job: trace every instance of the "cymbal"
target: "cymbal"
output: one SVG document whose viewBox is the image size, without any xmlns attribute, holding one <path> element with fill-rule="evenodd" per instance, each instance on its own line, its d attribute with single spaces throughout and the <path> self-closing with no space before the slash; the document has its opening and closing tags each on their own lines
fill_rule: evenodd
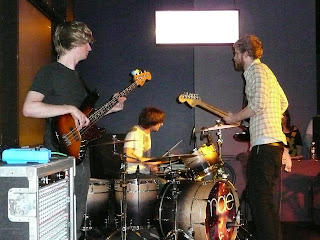
<svg viewBox="0 0 320 240">
<path fill-rule="evenodd" d="M 217 130 L 230 128 L 239 127 L 239 125 L 233 124 L 229 124 L 231 125 L 227 124 L 223 125 L 225 124 L 221 125 L 216 125 L 212 127 L 203 129 L 200 131 L 197 132 L 210 131 L 212 131 Z"/>
<path fill-rule="evenodd" d="M 138 140 L 121 140 L 115 139 L 117 140 L 114 140 L 102 143 L 91 145 L 90 144 L 91 148 L 93 146 L 108 145 L 118 144 L 127 142 L 136 141 Z"/>
<path fill-rule="evenodd" d="M 160 164 L 169 163 L 171 159 L 171 161 L 176 161 L 180 159 L 189 158 L 197 156 L 198 155 L 192 154 L 179 154 L 175 155 L 168 155 L 168 156 L 152 158 L 146 161 L 144 161 L 145 163 L 160 162 L 162 163 Z"/>
</svg>

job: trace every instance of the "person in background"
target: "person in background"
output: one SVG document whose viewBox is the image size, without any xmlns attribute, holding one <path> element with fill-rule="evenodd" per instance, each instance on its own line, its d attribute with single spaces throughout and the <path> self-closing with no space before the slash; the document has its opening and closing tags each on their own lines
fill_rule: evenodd
<svg viewBox="0 0 320 240">
<path fill-rule="evenodd" d="M 244 109 L 237 113 L 230 113 L 222 119 L 228 124 L 232 124 L 240 122 L 245 119 L 250 118 L 250 154 L 247 167 L 247 195 L 256 231 L 256 240 L 281 240 L 281 228 L 278 207 L 274 202 L 275 184 L 280 175 L 283 151 L 286 143 L 286 138 L 282 130 L 281 123 L 282 115 L 288 107 L 288 102 L 285 94 L 273 73 L 268 66 L 259 61 L 263 54 L 263 46 L 261 41 L 254 35 L 245 35 L 233 44 L 233 58 L 235 69 L 242 72 L 246 83 L 245 92 L 248 103 Z"/>
<path fill-rule="evenodd" d="M 305 144 L 308 150 L 308 153 L 310 153 L 310 149 L 312 141 L 313 141 L 313 119 L 312 117 L 308 124 L 305 134 L 305 136 L 304 141 L 305 139 Z"/>
<path fill-rule="evenodd" d="M 159 164 L 158 162 L 148 163 L 143 163 L 146 161 L 151 159 L 151 149 L 152 143 L 151 136 L 151 132 L 157 132 L 163 125 L 165 115 L 163 111 L 155 107 L 145 107 L 141 112 L 139 116 L 138 125 L 134 125 L 127 134 L 125 138 L 125 141 L 123 150 L 127 157 L 128 166 L 127 170 L 128 174 L 134 173 L 138 170 L 141 174 L 151 174 L 153 167 Z"/>
<path fill-rule="evenodd" d="M 59 151 L 60 147 L 53 139 L 55 138 L 54 129 L 52 129 L 52 123 L 53 117 L 69 114 L 74 118 L 75 125 L 78 130 L 89 125 L 91 120 L 78 109 L 89 93 L 85 85 L 81 80 L 76 70 L 76 65 L 81 61 L 87 58 L 94 40 L 91 31 L 85 23 L 74 21 L 70 21 L 58 25 L 55 31 L 53 38 L 55 49 L 58 55 L 57 60 L 41 68 L 36 75 L 32 85 L 25 99 L 23 110 L 24 116 L 29 117 L 46 119 L 44 141 L 43 146 L 53 151 Z M 90 165 L 88 152 L 81 163 L 76 166 L 76 175 L 74 181 L 76 200 L 76 215 L 77 239 L 82 239 L 82 234 L 81 227 L 86 207 L 86 203 L 90 179 Z M 125 98 L 120 97 L 117 104 L 106 114 L 118 111 L 123 109 Z"/>
<path fill-rule="evenodd" d="M 287 145 L 285 145 L 285 149 L 289 152 L 291 159 L 299 159 L 303 158 L 302 153 L 302 147 L 303 143 L 302 142 L 302 138 L 298 128 L 296 126 L 292 125 L 291 124 L 291 120 L 290 115 L 288 110 L 286 110 L 283 115 L 282 122 L 282 129 L 285 135 L 286 135 Z"/>
</svg>

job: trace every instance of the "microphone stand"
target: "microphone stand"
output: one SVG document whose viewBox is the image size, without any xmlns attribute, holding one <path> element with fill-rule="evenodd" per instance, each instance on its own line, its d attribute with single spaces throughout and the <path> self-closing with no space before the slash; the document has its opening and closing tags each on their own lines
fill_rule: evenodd
<svg viewBox="0 0 320 240">
<path fill-rule="evenodd" d="M 139 165 L 137 165 L 136 172 L 137 185 L 138 199 L 137 197 L 138 201 L 138 211 L 140 211 L 140 178 L 139 173 L 140 175 Z"/>
</svg>

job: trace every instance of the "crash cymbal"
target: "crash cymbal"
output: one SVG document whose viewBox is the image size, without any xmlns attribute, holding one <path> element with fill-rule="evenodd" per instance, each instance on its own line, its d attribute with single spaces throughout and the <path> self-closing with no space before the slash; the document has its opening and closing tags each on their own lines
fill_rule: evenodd
<svg viewBox="0 0 320 240">
<path fill-rule="evenodd" d="M 194 154 L 178 154 L 176 155 L 168 155 L 168 156 L 152 158 L 146 161 L 143 162 L 147 163 L 156 162 L 161 162 L 161 164 L 168 163 L 171 161 L 176 161 L 180 159 L 190 158 L 193 157 L 198 156 Z"/>
<path fill-rule="evenodd" d="M 230 124 L 223 124 L 221 125 L 216 125 L 212 127 L 203 129 L 201 131 L 197 131 L 200 132 L 207 131 L 211 131 L 223 129 L 238 127 L 240 125 L 232 124 L 228 125 Z"/>
<path fill-rule="evenodd" d="M 127 142 L 136 141 L 138 140 L 121 140 L 115 139 L 117 140 L 112 140 L 107 142 L 91 145 L 90 144 L 91 148 L 93 146 L 108 145 L 118 144 Z"/>
</svg>

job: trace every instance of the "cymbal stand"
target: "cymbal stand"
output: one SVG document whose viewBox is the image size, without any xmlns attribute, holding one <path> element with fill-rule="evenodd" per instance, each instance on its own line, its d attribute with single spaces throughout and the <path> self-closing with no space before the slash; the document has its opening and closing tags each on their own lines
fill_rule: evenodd
<svg viewBox="0 0 320 240">
<path fill-rule="evenodd" d="M 120 185 L 122 189 L 122 200 L 120 206 L 121 210 L 120 217 L 121 236 L 121 240 L 126 240 L 128 235 L 127 218 L 127 184 L 126 180 L 127 170 L 127 155 L 125 154 L 120 154 L 116 152 L 115 142 L 119 140 L 117 140 L 116 135 L 113 135 L 112 139 L 113 141 L 113 155 L 117 155 L 120 156 L 121 161 L 121 165 L 120 169 L 122 170 L 121 173 L 121 178 Z M 112 239 L 119 231 L 118 229 L 112 233 L 107 239 Z M 140 236 L 136 234 L 139 238 L 140 238 Z"/>
<path fill-rule="evenodd" d="M 221 178 L 227 178 L 227 176 L 224 171 L 222 167 L 224 164 L 224 162 L 222 158 L 222 146 L 223 142 L 222 133 L 221 129 L 218 129 L 216 133 L 217 137 L 218 137 L 217 141 L 218 151 L 219 158 L 218 169 L 217 171 L 218 177 L 221 176 L 223 177 Z M 216 120 L 216 124 L 218 125 L 222 125 L 221 120 Z"/>
<path fill-rule="evenodd" d="M 121 212 L 120 214 L 121 240 L 126 240 L 127 238 L 127 203 L 126 194 L 127 190 L 126 177 L 127 165 L 126 158 L 126 154 L 120 154 L 116 152 L 115 142 L 117 141 L 116 135 L 113 135 L 112 139 L 114 143 L 113 144 L 113 155 L 117 155 L 120 156 L 121 160 L 121 165 L 120 169 L 122 170 L 121 173 L 121 178 L 120 185 L 122 189 L 122 200 L 120 206 Z M 107 237 L 107 239 L 111 239 L 119 232 L 118 228 L 117 230 L 113 232 L 110 236 Z"/>
<path fill-rule="evenodd" d="M 174 202 L 174 216 L 173 229 L 169 232 L 165 238 L 165 240 L 167 239 L 174 240 L 178 240 L 179 233 L 182 233 L 186 239 L 194 240 L 193 239 L 193 237 L 188 234 L 181 229 L 178 229 L 177 226 L 177 221 L 178 201 L 178 197 L 180 193 L 178 186 L 177 174 L 176 171 L 172 170 L 172 161 L 170 156 L 170 152 L 166 155 L 168 155 L 169 161 L 169 166 L 172 176 L 172 185 L 173 183 L 172 191 L 172 195 Z"/>
</svg>

